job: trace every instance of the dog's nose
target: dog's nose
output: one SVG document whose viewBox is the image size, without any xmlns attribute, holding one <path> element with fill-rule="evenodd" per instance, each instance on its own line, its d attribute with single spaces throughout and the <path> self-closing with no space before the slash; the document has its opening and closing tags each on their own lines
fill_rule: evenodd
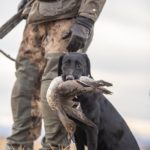
<svg viewBox="0 0 150 150">
<path fill-rule="evenodd" d="M 72 75 L 67 75 L 66 78 L 66 80 L 74 80 L 74 76 Z"/>
</svg>

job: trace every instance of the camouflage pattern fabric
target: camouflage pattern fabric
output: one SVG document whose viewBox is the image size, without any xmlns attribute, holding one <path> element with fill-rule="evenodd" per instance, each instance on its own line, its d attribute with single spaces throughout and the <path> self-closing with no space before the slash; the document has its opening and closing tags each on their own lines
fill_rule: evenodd
<svg viewBox="0 0 150 150">
<path fill-rule="evenodd" d="M 62 39 L 64 33 L 68 32 L 73 23 L 73 19 L 64 20 L 36 25 L 30 24 L 26 26 L 24 32 L 23 37 L 17 58 L 16 70 L 16 81 L 13 88 L 11 101 L 12 107 L 13 119 L 14 121 L 12 130 L 12 134 L 7 139 L 8 142 L 6 146 L 6 150 L 33 150 L 33 142 L 40 136 L 41 128 L 41 118 L 43 117 L 44 121 L 45 131 L 45 135 L 44 139 L 42 143 L 43 147 L 43 150 L 47 150 L 51 149 L 54 150 L 58 150 L 62 147 L 67 147 L 70 143 L 67 138 L 67 134 L 64 128 L 60 122 L 55 112 L 52 111 L 48 105 L 45 97 L 47 89 L 52 79 L 57 76 L 57 67 L 58 61 L 60 56 L 66 52 L 67 52 L 66 48 L 68 44 L 69 39 Z M 41 91 L 41 99 L 40 96 L 40 89 Z M 52 146 L 54 145 L 59 145 L 58 146 Z M 42 79 L 42 84 L 40 83 Z"/>
<path fill-rule="evenodd" d="M 52 79 L 57 76 L 57 66 L 59 58 L 63 53 L 68 52 L 66 48 L 70 39 L 64 39 L 62 38 L 65 33 L 68 32 L 74 22 L 73 19 L 67 19 L 54 22 L 50 22 L 42 24 L 30 24 L 26 25 L 24 32 L 23 37 L 17 58 L 16 70 L 16 81 L 13 88 L 11 102 L 12 106 L 13 122 L 14 120 L 11 137 L 10 135 L 7 140 L 6 150 L 33 150 L 33 142 L 40 136 L 41 130 L 41 119 L 43 116 L 44 122 L 45 132 L 45 136 L 42 141 L 43 146 L 42 150 L 62 150 L 70 145 L 70 141 L 68 141 L 67 134 L 58 117 L 56 113 L 50 109 L 46 100 L 46 92 L 49 85 Z M 87 42 L 86 49 L 91 40 L 91 39 Z M 39 95 L 41 90 L 41 96 Z"/>
<path fill-rule="evenodd" d="M 78 16 L 83 16 L 93 20 L 95 22 L 99 16 L 102 10 L 106 0 L 35 0 L 35 1 L 33 4 L 29 13 L 27 21 L 30 23 L 39 23 L 43 22 L 60 20 L 61 19 L 74 18 Z"/>
</svg>

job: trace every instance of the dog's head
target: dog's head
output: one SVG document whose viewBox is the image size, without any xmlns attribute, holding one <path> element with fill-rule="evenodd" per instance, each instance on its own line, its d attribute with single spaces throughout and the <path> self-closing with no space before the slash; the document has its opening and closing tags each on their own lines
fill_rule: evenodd
<svg viewBox="0 0 150 150">
<path fill-rule="evenodd" d="M 64 81 L 65 80 L 69 80 L 78 79 L 82 76 L 88 76 L 92 78 L 90 68 L 90 62 L 88 56 L 85 54 L 84 54 L 73 52 L 65 54 L 61 58 L 60 56 L 58 67 L 58 73 L 59 77 L 61 75 Z"/>
</svg>

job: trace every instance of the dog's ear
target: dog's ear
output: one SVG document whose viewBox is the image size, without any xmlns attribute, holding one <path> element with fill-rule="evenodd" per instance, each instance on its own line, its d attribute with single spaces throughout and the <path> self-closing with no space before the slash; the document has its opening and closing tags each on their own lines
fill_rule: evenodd
<svg viewBox="0 0 150 150">
<path fill-rule="evenodd" d="M 91 66 L 89 58 L 87 55 L 88 54 L 83 54 L 83 58 L 84 57 L 86 61 L 86 66 L 87 64 L 86 69 L 86 71 L 87 75 L 91 78 L 93 78 L 91 74 Z"/>
<path fill-rule="evenodd" d="M 62 74 L 62 63 L 64 55 L 60 56 L 58 63 L 58 76 L 61 76 Z"/>
</svg>

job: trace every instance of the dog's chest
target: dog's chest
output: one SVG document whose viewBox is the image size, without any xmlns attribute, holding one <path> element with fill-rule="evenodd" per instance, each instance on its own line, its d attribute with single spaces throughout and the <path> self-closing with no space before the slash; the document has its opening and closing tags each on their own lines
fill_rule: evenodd
<svg viewBox="0 0 150 150">
<path fill-rule="evenodd" d="M 97 97 L 96 95 L 91 93 L 86 93 L 88 94 L 84 94 L 79 96 L 78 97 L 77 101 L 79 101 L 83 112 L 89 119 L 93 120 L 94 118 L 94 121 L 96 117 L 100 115 L 100 111 L 99 104 L 96 97 Z"/>
</svg>

